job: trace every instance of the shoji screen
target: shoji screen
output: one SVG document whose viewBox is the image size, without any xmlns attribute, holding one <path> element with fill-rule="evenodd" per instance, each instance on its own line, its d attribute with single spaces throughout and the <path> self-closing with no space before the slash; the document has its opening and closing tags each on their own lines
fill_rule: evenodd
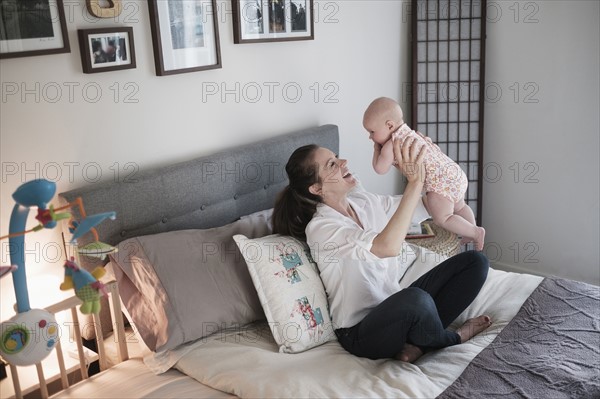
<svg viewBox="0 0 600 399">
<path fill-rule="evenodd" d="M 412 127 L 431 137 L 449 157 L 456 161 L 468 175 L 469 186 L 466 196 L 467 203 L 473 210 L 477 218 L 477 223 L 481 226 L 481 200 L 482 178 L 484 77 L 486 1 L 452 0 L 413 0 L 412 5 L 413 68 L 412 73 Z"/>
</svg>

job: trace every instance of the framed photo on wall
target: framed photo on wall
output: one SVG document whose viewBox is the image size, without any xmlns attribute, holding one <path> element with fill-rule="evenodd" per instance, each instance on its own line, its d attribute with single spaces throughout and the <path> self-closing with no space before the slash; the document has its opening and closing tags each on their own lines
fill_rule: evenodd
<svg viewBox="0 0 600 399">
<path fill-rule="evenodd" d="M 67 32 L 63 0 L 41 0 L 33 1 L 11 0 L 0 0 L 0 59 L 63 53 L 70 53 L 70 46 Z"/>
<path fill-rule="evenodd" d="M 168 75 L 221 68 L 221 60 L 217 18 L 217 9 L 216 0 L 149 0 L 150 23 L 152 35 L 156 72 L 158 76 Z"/>
<path fill-rule="evenodd" d="M 234 44 L 246 43 L 306 40 L 314 40 L 313 0 L 232 0 Z"/>
<path fill-rule="evenodd" d="M 82 29 L 78 30 L 78 36 L 80 48 L 83 72 L 86 73 L 95 73 L 136 68 L 136 63 L 133 34 L 133 29 L 130 27 L 118 27 L 115 28 Z"/>
</svg>

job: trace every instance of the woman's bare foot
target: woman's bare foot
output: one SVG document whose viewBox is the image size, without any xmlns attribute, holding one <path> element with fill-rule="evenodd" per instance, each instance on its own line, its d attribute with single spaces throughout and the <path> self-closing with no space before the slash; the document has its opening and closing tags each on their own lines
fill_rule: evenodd
<svg viewBox="0 0 600 399">
<path fill-rule="evenodd" d="M 468 320 L 455 332 L 461 337 L 461 344 L 467 341 L 474 336 L 480 333 L 489 327 L 492 323 L 490 317 L 486 315 L 482 315 Z"/>
<path fill-rule="evenodd" d="M 397 359 L 405 362 L 412 363 L 423 355 L 423 351 L 418 347 L 406 342 L 400 354 L 397 355 L 396 358 Z"/>
<path fill-rule="evenodd" d="M 473 240 L 475 243 L 475 249 L 478 251 L 482 251 L 484 246 L 485 233 L 486 233 L 484 228 L 482 227 L 477 227 L 477 233 L 476 238 L 475 236 Z"/>
</svg>

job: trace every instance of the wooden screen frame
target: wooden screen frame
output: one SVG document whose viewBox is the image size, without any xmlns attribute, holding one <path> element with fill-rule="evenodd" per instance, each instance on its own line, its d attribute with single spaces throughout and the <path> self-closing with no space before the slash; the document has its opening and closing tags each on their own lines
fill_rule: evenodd
<svg viewBox="0 0 600 399">
<path fill-rule="evenodd" d="M 462 143 L 469 147 L 473 143 L 478 143 L 477 160 L 477 175 L 473 177 L 472 168 L 468 166 L 475 162 L 471 160 L 470 149 L 467 149 L 468 159 L 453 159 L 460 164 L 467 164 L 466 172 L 470 185 L 465 198 L 466 203 L 470 205 L 476 204 L 476 218 L 478 226 L 482 224 L 482 189 L 484 164 L 483 159 L 485 85 L 485 60 L 486 16 L 487 0 L 448 0 L 444 1 L 436 0 L 412 0 L 412 103 L 411 122 L 413 129 L 420 130 L 428 136 L 427 128 L 421 130 L 420 125 L 437 123 L 447 125 L 447 142 L 438 143 L 444 151 L 444 144 L 450 144 L 450 123 L 457 123 L 457 140 L 451 142 L 457 144 L 456 154 L 460 154 L 461 148 L 457 146 Z M 430 122 L 426 120 L 419 120 L 418 109 L 420 104 L 426 104 L 429 109 L 426 93 L 424 103 L 419 100 L 419 84 L 427 84 L 436 83 L 436 91 L 440 83 L 451 84 L 449 69 L 447 73 L 447 81 L 441 82 L 437 77 L 435 81 L 427 81 L 427 72 L 424 80 L 420 79 L 419 72 L 420 56 L 418 44 L 424 42 L 419 40 L 418 23 L 424 21 L 437 21 L 436 38 L 429 38 L 429 26 L 427 26 L 425 42 L 433 43 L 447 42 L 448 54 L 447 65 L 448 70 L 451 56 L 450 42 L 458 40 L 458 79 L 456 83 L 461 84 L 460 69 L 460 61 L 469 61 L 469 79 L 468 100 L 469 104 L 476 102 L 470 99 L 472 83 L 479 83 L 478 96 L 479 110 L 477 120 L 472 120 L 469 113 L 469 119 L 465 121 L 450 122 L 449 116 L 445 122 Z M 467 141 L 461 141 L 460 125 L 465 122 L 469 127 L 474 122 L 478 123 L 478 129 L 477 140 L 471 140 L 470 130 L 467 133 Z M 450 38 L 450 22 L 457 19 L 459 28 L 458 39 L 454 40 Z M 469 41 L 469 56 L 466 60 L 460 57 L 461 43 L 464 39 Z M 468 39 L 461 38 L 461 20 L 470 20 Z M 448 22 L 448 35 L 446 39 L 440 39 L 439 27 L 441 22 Z M 479 40 L 480 54 L 478 59 L 472 59 L 472 43 Z M 473 22 L 476 18 L 480 20 L 480 29 L 479 38 L 473 38 Z M 472 63 L 475 61 L 479 62 L 479 79 L 472 79 Z M 450 6 L 455 8 L 458 4 L 458 18 L 451 18 Z M 445 103 L 449 114 L 450 104 L 454 102 L 447 100 L 435 102 L 438 106 Z M 469 3 L 469 16 L 462 16 L 464 3 Z M 428 62 L 438 64 L 441 46 L 437 45 L 436 60 Z M 471 182 L 477 182 L 476 194 L 474 199 L 471 190 Z M 480 12 L 478 16 L 473 16 L 474 5 L 478 5 Z M 425 7 L 425 19 L 418 18 Z M 427 44 L 425 54 L 427 60 L 429 56 Z M 438 134 L 436 129 L 436 135 L 432 138 L 435 143 Z M 457 111 L 460 116 L 460 105 L 457 105 Z M 444 6 L 446 6 L 446 15 L 444 15 Z M 436 75 L 439 76 L 439 64 Z M 435 14 L 429 10 L 435 10 Z"/>
</svg>

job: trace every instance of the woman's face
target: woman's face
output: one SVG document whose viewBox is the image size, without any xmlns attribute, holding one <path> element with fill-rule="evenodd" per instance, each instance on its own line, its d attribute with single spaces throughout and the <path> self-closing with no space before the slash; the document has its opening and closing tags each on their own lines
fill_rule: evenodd
<svg viewBox="0 0 600 399">
<path fill-rule="evenodd" d="M 326 148 L 320 147 L 314 152 L 314 161 L 318 167 L 318 174 L 321 182 L 313 185 L 313 190 L 320 190 L 317 194 L 322 196 L 325 202 L 329 199 L 335 200 L 338 197 L 344 197 L 351 189 L 357 185 L 357 181 L 350 172 L 347 165 L 347 160 L 338 158 L 333 152 Z"/>
</svg>

